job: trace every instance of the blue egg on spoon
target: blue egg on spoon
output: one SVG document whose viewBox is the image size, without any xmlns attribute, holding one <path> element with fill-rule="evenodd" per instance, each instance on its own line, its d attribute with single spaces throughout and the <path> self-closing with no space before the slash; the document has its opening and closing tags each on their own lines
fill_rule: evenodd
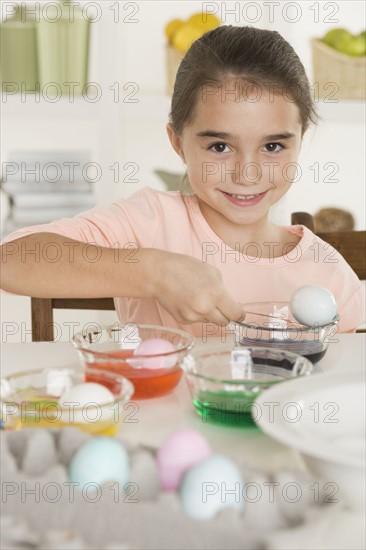
<svg viewBox="0 0 366 550">
<path fill-rule="evenodd" d="M 293 295 L 290 302 L 290 310 L 295 319 L 300 323 L 304 325 L 313 326 L 317 324 L 322 325 L 332 322 L 337 314 L 337 304 L 334 296 L 327 288 L 317 285 L 305 285 L 298 289 Z"/>
</svg>

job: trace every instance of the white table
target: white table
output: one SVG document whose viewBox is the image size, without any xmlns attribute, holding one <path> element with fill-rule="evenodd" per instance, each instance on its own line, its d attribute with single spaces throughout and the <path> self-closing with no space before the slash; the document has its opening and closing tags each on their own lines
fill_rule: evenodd
<svg viewBox="0 0 366 550">
<path fill-rule="evenodd" d="M 282 469 L 302 470 L 304 466 L 298 453 L 283 445 L 278 443 L 259 431 L 237 427 L 222 426 L 206 423 L 196 414 L 184 378 L 177 387 L 169 396 L 147 400 L 138 400 L 125 412 L 130 413 L 130 421 L 122 422 L 119 437 L 132 443 L 138 443 L 157 448 L 168 435 L 178 428 L 188 427 L 197 429 L 208 439 L 214 451 L 243 459 L 249 464 L 272 471 Z M 47 367 L 59 367 L 78 363 L 77 352 L 70 342 L 59 342 L 57 343 L 21 343 L 3 344 L 1 354 L 2 376 L 19 371 Z M 330 344 L 327 353 L 318 365 L 322 371 L 346 370 L 357 367 L 364 370 L 366 361 L 366 334 L 342 334 L 336 336 L 337 341 Z M 195 346 L 208 345 L 200 343 Z"/>
</svg>

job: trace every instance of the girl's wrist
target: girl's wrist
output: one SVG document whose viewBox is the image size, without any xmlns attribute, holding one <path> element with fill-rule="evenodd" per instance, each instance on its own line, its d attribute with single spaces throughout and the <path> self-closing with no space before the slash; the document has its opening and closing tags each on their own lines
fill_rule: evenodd
<svg viewBox="0 0 366 550">
<path fill-rule="evenodd" d="M 159 249 L 148 248 L 138 250 L 136 257 L 139 265 L 138 274 L 138 278 L 141 295 L 148 298 L 157 298 L 161 287 L 161 283 L 164 278 L 164 274 L 165 272 L 164 267 L 167 257 L 172 254 Z"/>
</svg>

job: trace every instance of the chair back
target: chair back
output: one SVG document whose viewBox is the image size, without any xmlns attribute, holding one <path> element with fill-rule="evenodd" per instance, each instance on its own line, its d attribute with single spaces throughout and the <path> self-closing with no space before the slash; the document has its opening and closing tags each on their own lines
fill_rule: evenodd
<svg viewBox="0 0 366 550">
<path fill-rule="evenodd" d="M 35 342 L 48 341 L 54 341 L 54 332 L 53 309 L 59 309 L 100 310 L 115 310 L 113 298 L 57 298 L 49 299 L 37 298 L 31 297 L 32 340 Z"/>
<path fill-rule="evenodd" d="M 330 232 L 318 232 L 316 235 L 332 246 L 342 255 L 358 276 L 360 280 L 366 280 L 366 231 L 332 231 Z M 305 212 L 294 212 L 291 217 L 291 221 L 292 225 L 301 224 L 307 227 L 315 233 L 315 224 L 312 216 Z"/>
</svg>

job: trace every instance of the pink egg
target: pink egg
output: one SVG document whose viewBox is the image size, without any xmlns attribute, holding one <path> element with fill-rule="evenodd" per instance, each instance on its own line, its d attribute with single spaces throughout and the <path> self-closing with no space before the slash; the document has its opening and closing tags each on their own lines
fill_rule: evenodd
<svg viewBox="0 0 366 550">
<path fill-rule="evenodd" d="M 157 464 L 161 487 L 167 491 L 173 491 L 178 489 L 182 478 L 186 471 L 195 465 L 204 460 L 212 454 L 210 447 L 207 441 L 199 432 L 192 429 L 182 429 L 175 432 L 167 438 L 157 453 Z"/>
<path fill-rule="evenodd" d="M 150 357 L 142 361 L 142 368 L 149 369 L 171 368 L 176 365 L 178 358 L 177 354 L 174 354 L 166 356 L 162 355 L 176 351 L 176 347 L 172 343 L 167 340 L 159 338 L 150 338 L 142 341 L 134 351 L 134 355 L 153 356 L 157 357 Z"/>
</svg>

